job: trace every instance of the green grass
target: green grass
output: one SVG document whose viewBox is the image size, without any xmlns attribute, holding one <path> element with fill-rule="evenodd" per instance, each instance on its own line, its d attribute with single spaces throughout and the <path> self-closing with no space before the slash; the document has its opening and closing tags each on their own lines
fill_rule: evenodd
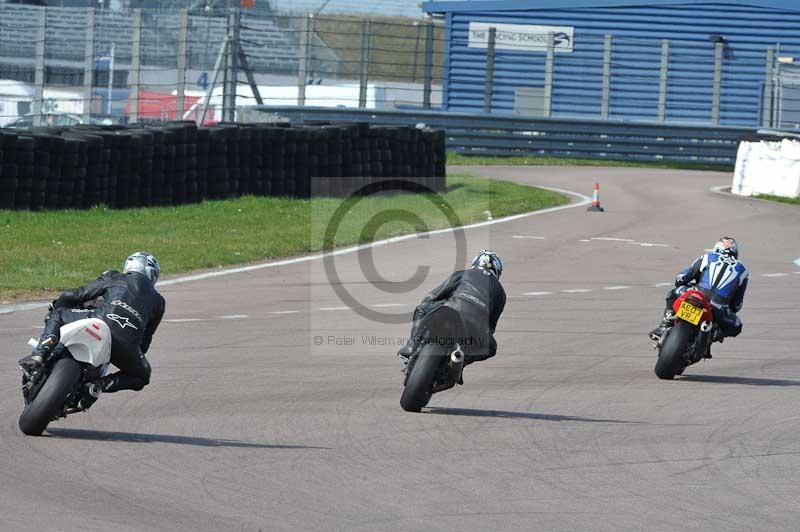
<svg viewBox="0 0 800 532">
<path fill-rule="evenodd" d="M 776 196 L 763 194 L 759 194 L 755 197 L 762 199 L 784 203 L 792 204 L 796 205 L 800 205 L 800 198 L 789 198 L 780 196 Z"/>
<path fill-rule="evenodd" d="M 733 170 L 733 166 L 720 164 L 664 162 L 629 161 L 599 159 L 562 158 L 552 157 L 526 157 L 468 156 L 453 152 L 447 152 L 447 164 L 452 166 L 463 165 L 490 166 L 504 165 L 519 166 L 591 166 L 614 167 L 630 167 L 676 169 L 729 172 Z"/>
<path fill-rule="evenodd" d="M 212 201 L 190 206 L 117 210 L 100 208 L 84 211 L 50 211 L 46 212 L 0 211 L 0 301 L 39 296 L 51 291 L 78 286 L 106 270 L 119 268 L 127 255 L 135 250 L 147 250 L 159 257 L 165 275 L 320 251 L 325 227 L 341 201 L 333 198 L 305 199 L 247 197 L 234 200 Z M 453 208 L 462 223 L 486 219 L 484 211 L 489 210 L 494 217 L 530 211 L 566 203 L 568 199 L 556 193 L 512 183 L 465 176 L 450 176 L 446 194 L 422 196 L 408 194 L 370 197 L 359 202 L 343 220 L 335 240 L 337 246 L 369 240 L 363 231 L 367 221 L 390 209 L 416 213 L 428 229 L 447 227 L 448 222 L 436 205 L 446 201 Z M 406 222 L 390 221 L 378 227 L 375 238 L 379 239 L 415 231 Z"/>
</svg>

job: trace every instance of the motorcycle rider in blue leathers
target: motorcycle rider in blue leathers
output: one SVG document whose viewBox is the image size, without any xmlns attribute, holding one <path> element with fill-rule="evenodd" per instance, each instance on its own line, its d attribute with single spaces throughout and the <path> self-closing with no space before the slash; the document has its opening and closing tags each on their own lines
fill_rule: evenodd
<svg viewBox="0 0 800 532">
<path fill-rule="evenodd" d="M 739 335 L 742 329 L 742 323 L 737 314 L 742 307 L 749 276 L 748 269 L 738 260 L 739 248 L 736 240 L 730 237 L 722 237 L 715 244 L 711 252 L 702 255 L 677 275 L 674 289 L 667 294 L 666 301 L 667 306 L 661 324 L 648 335 L 655 341 L 659 341 L 666 330 L 671 326 L 674 319 L 673 302 L 693 283 L 709 298 L 717 327 L 713 341 L 721 341 L 726 337 L 734 337 Z M 711 359 L 710 350 L 705 356 Z"/>
</svg>

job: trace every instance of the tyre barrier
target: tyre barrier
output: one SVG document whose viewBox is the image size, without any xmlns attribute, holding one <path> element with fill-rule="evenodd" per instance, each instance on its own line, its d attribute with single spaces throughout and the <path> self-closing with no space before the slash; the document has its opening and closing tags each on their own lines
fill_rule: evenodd
<svg viewBox="0 0 800 532">
<path fill-rule="evenodd" d="M 100 204 L 117 209 L 150 206 L 171 206 L 250 195 L 307 198 L 318 196 L 342 196 L 390 178 L 403 179 L 438 192 L 446 189 L 444 130 L 419 130 L 411 127 L 378 127 L 365 124 L 320 124 L 291 127 L 269 124 L 221 124 L 201 129 L 192 122 L 175 121 L 146 127 L 140 125 L 122 126 L 81 125 L 68 128 L 36 128 L 26 131 L 0 129 L 0 209 L 32 210 L 51 209 L 85 209 Z"/>
</svg>

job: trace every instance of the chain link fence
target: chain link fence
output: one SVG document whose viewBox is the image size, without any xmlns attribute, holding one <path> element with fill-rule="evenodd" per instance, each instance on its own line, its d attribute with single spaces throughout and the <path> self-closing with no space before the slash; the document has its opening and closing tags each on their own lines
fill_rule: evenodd
<svg viewBox="0 0 800 532">
<path fill-rule="evenodd" d="M 0 3 L 0 127 L 23 127 L 85 123 L 134 123 L 184 119 L 207 124 L 234 120 L 236 106 L 258 104 L 377 108 L 438 108 L 441 100 L 444 30 L 440 24 L 406 19 L 361 19 L 356 17 L 293 15 L 244 10 L 200 9 L 195 11 L 50 8 Z"/>
</svg>

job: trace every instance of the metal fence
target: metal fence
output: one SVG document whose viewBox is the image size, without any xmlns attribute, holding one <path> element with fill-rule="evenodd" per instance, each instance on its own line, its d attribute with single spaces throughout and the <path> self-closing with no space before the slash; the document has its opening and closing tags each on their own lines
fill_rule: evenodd
<svg viewBox="0 0 800 532">
<path fill-rule="evenodd" d="M 582 34 L 575 42 L 575 53 L 561 53 L 553 35 L 534 54 L 514 49 L 488 27 L 482 42 L 469 44 L 462 30 L 452 29 L 449 35 L 439 21 L 286 14 L 270 10 L 264 3 L 260 9 L 133 10 L 50 8 L 2 3 L 0 7 L 0 126 L 71 125 L 77 122 L 148 122 L 183 119 L 204 123 L 235 120 L 237 107 L 260 104 L 387 110 L 446 110 L 539 118 L 585 118 L 661 123 L 756 124 L 768 127 L 800 126 L 800 69 L 782 62 L 780 48 L 728 50 L 725 44 Z M 735 62 L 725 58 L 735 52 Z"/>
<path fill-rule="evenodd" d="M 70 124 L 79 121 L 139 122 L 186 119 L 211 123 L 235 118 L 235 107 L 248 104 L 303 105 L 378 108 L 436 108 L 440 105 L 444 39 L 443 27 L 430 21 L 402 19 L 362 19 L 344 16 L 285 15 L 262 8 L 258 11 L 206 9 L 175 11 L 49 8 L 1 3 L 0 8 L 0 125 Z"/>
<path fill-rule="evenodd" d="M 358 122 L 390 126 L 424 125 L 432 128 L 445 130 L 447 149 L 466 155 L 507 156 L 544 156 L 636 161 L 699 163 L 727 165 L 734 165 L 740 140 L 754 136 L 757 130 L 748 128 L 638 124 L 614 121 L 497 116 L 446 112 L 422 111 L 405 112 L 368 110 L 254 106 L 240 109 L 240 119 L 245 122 L 260 122 L 287 119 L 293 123 Z"/>
</svg>

